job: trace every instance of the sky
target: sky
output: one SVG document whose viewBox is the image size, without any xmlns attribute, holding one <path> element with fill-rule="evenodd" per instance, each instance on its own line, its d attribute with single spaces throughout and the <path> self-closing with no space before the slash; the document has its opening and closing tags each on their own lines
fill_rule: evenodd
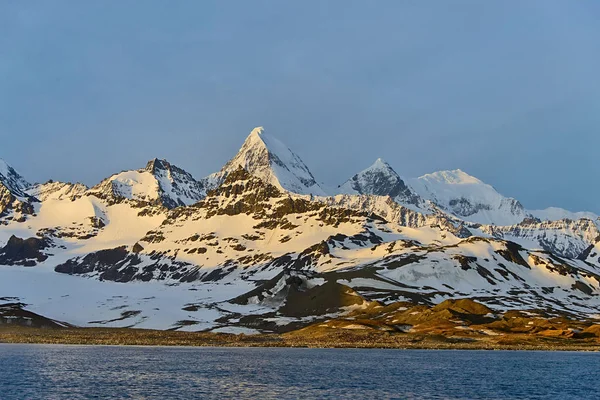
<svg viewBox="0 0 600 400">
<path fill-rule="evenodd" d="M 438 170 L 459 168 L 494 186 L 502 194 L 517 198 L 530 210 L 554 206 L 600 213 L 599 157 L 600 151 L 600 4 L 597 0 L 453 1 L 255 0 L 251 1 L 167 0 L 79 1 L 0 1 L 0 156 L 31 181 L 59 180 L 94 184 L 117 171 L 142 168 L 151 157 L 165 158 L 200 178 L 219 169 L 237 151 L 253 127 L 262 126 L 301 156 L 318 180 L 329 185 L 338 185 L 382 156 L 401 176 L 414 177 Z"/>
</svg>

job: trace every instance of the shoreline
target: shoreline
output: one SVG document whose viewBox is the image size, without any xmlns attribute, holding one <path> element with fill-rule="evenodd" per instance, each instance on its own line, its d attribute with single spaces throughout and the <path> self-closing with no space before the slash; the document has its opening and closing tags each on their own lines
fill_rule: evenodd
<svg viewBox="0 0 600 400">
<path fill-rule="evenodd" d="M 592 339 L 550 338 L 528 335 L 508 335 L 501 337 L 444 337 L 446 336 L 403 333 L 344 332 L 335 330 L 318 336 L 304 336 L 295 331 L 285 334 L 274 334 L 238 335 L 222 333 L 163 331 L 123 328 L 68 328 L 64 329 L 10 328 L 0 328 L 0 344 L 72 345 L 77 346 L 133 346 L 156 347 L 255 348 L 296 348 L 319 349 L 386 349 L 409 350 L 459 350 L 514 351 L 569 351 L 600 352 L 600 342 Z"/>
</svg>

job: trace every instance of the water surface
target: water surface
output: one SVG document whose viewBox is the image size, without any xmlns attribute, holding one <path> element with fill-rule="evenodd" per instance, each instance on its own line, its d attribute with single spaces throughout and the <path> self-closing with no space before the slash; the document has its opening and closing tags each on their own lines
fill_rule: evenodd
<svg viewBox="0 0 600 400">
<path fill-rule="evenodd" d="M 95 399 L 104 398 L 149 399 L 229 398 L 242 399 L 300 398 L 447 399 L 597 399 L 600 395 L 600 353 L 554 352 L 452 351 L 324 349 L 203 348 L 60 346 L 36 345 L 0 345 L 0 399 Z"/>
</svg>

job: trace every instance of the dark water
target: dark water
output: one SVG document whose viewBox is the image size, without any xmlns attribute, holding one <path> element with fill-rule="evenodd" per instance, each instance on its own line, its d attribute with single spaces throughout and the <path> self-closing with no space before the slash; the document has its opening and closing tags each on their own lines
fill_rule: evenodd
<svg viewBox="0 0 600 400">
<path fill-rule="evenodd" d="M 438 399 L 600 399 L 600 353 L 446 351 L 267 349 L 129 347 L 102 347 L 15 345 L 0 345 L 0 399 L 80 399 L 113 398 L 142 399 L 247 398 L 267 399 L 271 398 Z"/>
</svg>

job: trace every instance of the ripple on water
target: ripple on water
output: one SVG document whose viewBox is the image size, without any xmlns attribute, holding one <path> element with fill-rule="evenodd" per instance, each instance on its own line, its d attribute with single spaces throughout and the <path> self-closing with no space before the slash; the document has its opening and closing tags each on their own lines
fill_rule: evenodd
<svg viewBox="0 0 600 400">
<path fill-rule="evenodd" d="M 282 398 L 441 399 L 546 399 L 563 398 L 596 399 L 600 384 L 597 375 L 600 368 L 600 357 L 596 353 L 400 350 L 222 348 L 115 347 L 21 345 L 0 345 L 0 398 L 4 400 L 23 399 L 85 399 L 108 398 L 143 399 L 213 398 L 260 399 Z"/>
</svg>

